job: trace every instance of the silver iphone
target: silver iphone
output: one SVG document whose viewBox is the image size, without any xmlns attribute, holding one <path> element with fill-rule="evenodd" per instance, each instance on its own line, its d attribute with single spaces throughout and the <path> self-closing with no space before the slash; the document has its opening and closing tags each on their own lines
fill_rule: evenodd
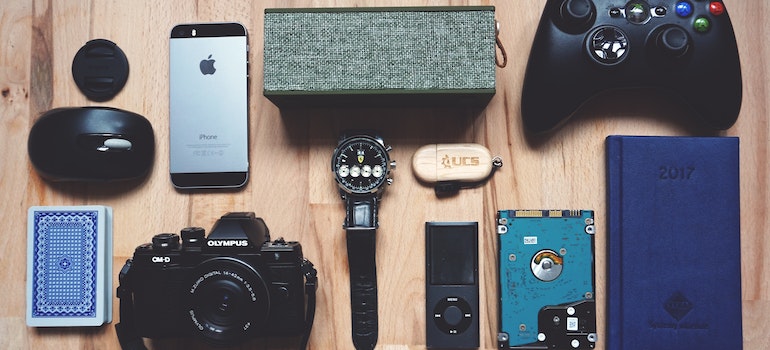
<svg viewBox="0 0 770 350">
<path fill-rule="evenodd" d="M 181 189 L 196 188 L 236 188 L 244 186 L 248 179 L 248 43 L 246 28 L 238 23 L 206 23 L 202 24 L 180 24 L 172 29 L 170 37 L 170 132 L 170 177 L 174 186 Z"/>
</svg>

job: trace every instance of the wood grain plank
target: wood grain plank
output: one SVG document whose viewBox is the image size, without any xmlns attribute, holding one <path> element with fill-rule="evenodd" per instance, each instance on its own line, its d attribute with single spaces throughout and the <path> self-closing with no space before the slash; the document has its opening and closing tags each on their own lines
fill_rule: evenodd
<svg viewBox="0 0 770 350">
<path fill-rule="evenodd" d="M 398 164 L 382 202 L 377 254 L 380 314 L 379 349 L 425 349 L 424 254 L 424 221 L 478 221 L 480 231 L 481 349 L 496 348 L 497 309 L 495 212 L 499 209 L 536 208 L 593 209 L 596 216 L 596 285 L 600 341 L 596 349 L 604 349 L 605 233 L 604 137 L 610 134 L 668 135 L 733 135 L 741 137 L 741 211 L 745 349 L 769 349 L 767 305 L 770 300 L 770 269 L 765 268 L 770 249 L 766 234 L 770 229 L 770 42 L 770 28 L 764 21 L 770 14 L 770 4 L 761 0 L 725 0 L 736 31 L 743 73 L 743 106 L 737 124 L 727 131 L 715 133 L 700 127 L 689 109 L 670 94 L 656 91 L 610 92 L 590 101 L 562 128 L 547 136 L 533 137 L 522 131 L 520 96 L 529 53 L 545 0 L 527 1 L 454 0 L 339 0 L 191 1 L 165 2 L 147 0 L 5 1 L 0 7 L 0 195 L 0 214 L 7 226 L 0 238 L 0 279 L 6 302 L 0 304 L 0 349 L 119 349 L 113 325 L 92 329 L 31 329 L 24 325 L 26 249 L 24 245 L 26 209 L 32 205 L 104 204 L 114 207 L 114 283 L 121 266 L 138 245 L 149 241 L 155 233 L 177 232 L 188 225 L 209 228 L 226 211 L 253 211 L 266 220 L 272 236 L 301 241 L 305 255 L 315 263 L 319 273 L 318 306 L 310 349 L 351 349 L 349 289 L 343 206 L 328 165 L 339 134 L 348 127 L 381 129 Z M 495 5 L 509 66 L 497 71 L 497 93 L 485 109 L 427 108 L 280 110 L 262 96 L 262 63 L 263 11 L 269 7 L 419 6 L 424 5 Z M 168 34 L 176 23 L 238 21 L 248 27 L 250 48 L 250 181 L 242 191 L 174 191 L 168 176 Z M 28 159 L 25 146 L 28 130 L 41 113 L 57 106 L 107 105 L 139 113 L 150 119 L 155 132 L 156 158 L 152 171 L 144 180 L 117 184 L 56 184 L 40 179 Z M 480 143 L 505 162 L 486 185 L 447 198 L 437 199 L 429 185 L 417 181 L 410 169 L 411 156 L 422 144 L 457 142 Z M 128 56 L 131 72 L 125 88 L 111 101 L 95 103 L 82 96 L 72 80 L 70 68 L 73 55 L 88 40 L 104 37 L 117 43 Z M 145 341 L 152 348 L 214 349 L 196 338 Z M 261 338 L 235 349 L 296 348 L 297 339 Z M 630 104 L 636 95 L 654 103 Z M 118 319 L 118 301 L 114 297 L 115 323 Z"/>
</svg>

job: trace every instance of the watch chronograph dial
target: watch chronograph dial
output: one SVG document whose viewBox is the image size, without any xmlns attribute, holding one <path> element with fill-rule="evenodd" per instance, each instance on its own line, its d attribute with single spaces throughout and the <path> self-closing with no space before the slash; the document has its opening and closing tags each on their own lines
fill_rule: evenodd
<svg viewBox="0 0 770 350">
<path fill-rule="evenodd" d="M 356 194 L 363 194 L 375 192 L 387 179 L 390 161 L 386 148 L 374 138 L 363 136 L 357 136 L 346 139 L 336 150 L 332 160 L 332 169 L 339 184 L 345 191 Z"/>
</svg>

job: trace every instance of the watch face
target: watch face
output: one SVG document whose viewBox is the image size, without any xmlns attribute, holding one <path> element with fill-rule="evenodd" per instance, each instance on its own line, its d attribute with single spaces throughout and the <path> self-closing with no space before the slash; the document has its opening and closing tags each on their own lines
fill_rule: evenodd
<svg viewBox="0 0 770 350">
<path fill-rule="evenodd" d="M 389 170 L 389 157 L 386 148 L 379 142 L 373 138 L 364 136 L 356 136 L 346 139 L 336 150 L 332 159 L 332 167 L 336 180 L 345 191 L 354 194 L 363 194 L 376 192 L 379 187 L 386 181 Z"/>
</svg>

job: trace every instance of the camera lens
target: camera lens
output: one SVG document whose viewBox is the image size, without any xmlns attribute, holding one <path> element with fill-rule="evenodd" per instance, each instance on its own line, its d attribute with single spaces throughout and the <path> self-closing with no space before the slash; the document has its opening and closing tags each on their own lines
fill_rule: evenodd
<svg viewBox="0 0 770 350">
<path fill-rule="evenodd" d="M 268 315 L 270 306 L 269 296 L 266 284 L 259 273 L 248 264 L 234 258 L 224 257 L 209 260 L 200 264 L 195 270 L 194 279 L 189 290 L 188 311 L 191 323 L 195 331 L 207 341 L 219 345 L 232 345 L 240 342 L 253 335 L 263 327 Z"/>
<path fill-rule="evenodd" d="M 228 326 L 243 321 L 238 314 L 241 305 L 247 297 L 232 281 L 224 280 L 220 280 L 212 282 L 212 285 L 202 292 L 206 294 L 203 301 L 204 303 L 201 307 L 204 315 L 214 323 L 223 326 Z"/>
<path fill-rule="evenodd" d="M 215 296 L 219 303 L 217 306 L 217 308 L 222 316 L 227 316 L 229 313 L 233 308 L 231 308 L 232 304 L 231 296 L 230 293 L 225 292 L 217 296 Z"/>
</svg>

